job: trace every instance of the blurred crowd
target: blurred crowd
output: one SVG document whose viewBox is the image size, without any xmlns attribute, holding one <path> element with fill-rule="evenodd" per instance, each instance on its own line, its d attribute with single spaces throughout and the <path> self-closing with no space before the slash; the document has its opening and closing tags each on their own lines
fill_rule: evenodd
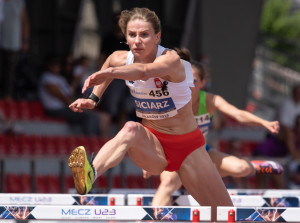
<svg viewBox="0 0 300 223">
<path fill-rule="evenodd" d="M 11 100 L 22 99 L 30 92 L 35 95 L 32 98 L 39 101 L 42 105 L 47 116 L 55 118 L 60 118 L 66 121 L 75 134 L 80 135 L 110 137 L 128 120 L 135 120 L 134 108 L 129 96 L 129 91 L 126 87 L 124 81 L 118 80 L 114 80 L 106 93 L 102 99 L 102 103 L 93 111 L 85 111 L 82 113 L 74 113 L 68 108 L 69 104 L 79 97 L 87 97 L 92 88 L 84 95 L 81 94 L 81 89 L 87 76 L 100 69 L 106 58 L 114 51 L 118 49 L 129 50 L 125 40 L 117 25 L 118 18 L 116 14 L 114 17 L 114 27 L 113 31 L 102 38 L 98 62 L 95 62 L 85 55 L 74 57 L 71 52 L 67 55 L 63 56 L 59 56 L 54 53 L 49 53 L 44 60 L 43 65 L 39 72 L 37 80 L 26 81 L 28 88 L 23 86 L 21 82 L 26 74 L 35 71 L 28 62 L 28 52 L 30 49 L 30 26 L 25 4 L 25 0 L 0 0 L 0 96 L 1 100 Z M 5 133 L 18 133 L 19 131 L 11 120 L 7 119 L 2 111 L 0 110 L 1 131 Z"/>
</svg>

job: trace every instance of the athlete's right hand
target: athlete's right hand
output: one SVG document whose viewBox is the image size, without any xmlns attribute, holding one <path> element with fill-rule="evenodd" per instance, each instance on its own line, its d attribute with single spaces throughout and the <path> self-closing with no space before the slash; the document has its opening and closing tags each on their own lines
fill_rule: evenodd
<svg viewBox="0 0 300 223">
<path fill-rule="evenodd" d="M 77 99 L 76 101 L 69 105 L 69 108 L 75 112 L 83 112 L 83 109 L 94 109 L 96 104 L 93 100 L 89 99 L 81 98 Z"/>
</svg>

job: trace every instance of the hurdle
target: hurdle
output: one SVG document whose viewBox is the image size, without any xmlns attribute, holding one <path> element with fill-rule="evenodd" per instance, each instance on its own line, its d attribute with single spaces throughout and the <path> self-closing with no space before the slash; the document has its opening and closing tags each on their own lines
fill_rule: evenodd
<svg viewBox="0 0 300 223">
<path fill-rule="evenodd" d="M 245 195 L 230 195 L 231 199 L 235 207 L 249 207 L 253 206 L 258 207 L 270 207 L 274 206 L 289 207 L 300 207 L 299 200 L 300 196 L 298 197 L 284 197 L 276 196 L 272 197 L 255 195 L 251 196 Z M 127 194 L 127 204 L 130 206 L 152 206 L 152 200 L 154 195 L 150 194 Z M 199 206 L 196 200 L 190 195 L 182 195 L 178 196 L 172 196 L 172 206 Z"/>
<path fill-rule="evenodd" d="M 71 194 L 30 194 L 14 193 L 9 194 L 0 194 L 1 205 L 103 205 L 120 206 L 125 205 L 125 194 L 89 194 L 85 195 Z"/>
<path fill-rule="evenodd" d="M 228 193 L 231 195 L 253 195 L 270 196 L 300 196 L 300 190 L 296 189 L 228 189 Z"/>
<path fill-rule="evenodd" d="M 217 207 L 217 221 L 236 222 L 250 222 L 254 221 L 269 222 L 300 222 L 300 208 L 288 207 L 290 208 L 278 207 L 224 207 Z"/>
<path fill-rule="evenodd" d="M 35 206 L 0 206 L 0 219 L 32 220 L 56 220 L 60 221 L 81 220 L 91 220 L 100 221 L 104 220 L 127 221 L 179 221 L 188 221 L 192 222 L 211 221 L 211 207 L 173 207 L 171 206 L 167 207 L 131 206 L 73 206 L 43 205 L 39 205 Z"/>
</svg>

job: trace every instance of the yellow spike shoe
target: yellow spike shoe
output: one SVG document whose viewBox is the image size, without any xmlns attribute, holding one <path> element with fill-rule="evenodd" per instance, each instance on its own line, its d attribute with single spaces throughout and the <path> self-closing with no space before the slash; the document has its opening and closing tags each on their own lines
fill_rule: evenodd
<svg viewBox="0 0 300 223">
<path fill-rule="evenodd" d="M 73 150 L 69 158 L 68 163 L 69 166 L 71 170 L 73 176 L 75 187 L 78 193 L 82 195 L 86 194 L 91 190 L 94 178 L 95 173 L 94 169 L 92 165 L 92 159 L 91 162 L 88 161 L 85 149 L 83 146 L 79 146 Z"/>
</svg>

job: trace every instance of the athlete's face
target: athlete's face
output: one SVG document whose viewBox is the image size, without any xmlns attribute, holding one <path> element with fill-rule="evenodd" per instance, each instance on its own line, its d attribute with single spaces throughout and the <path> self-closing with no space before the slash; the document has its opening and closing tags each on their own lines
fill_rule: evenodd
<svg viewBox="0 0 300 223">
<path fill-rule="evenodd" d="M 200 90 L 204 87 L 205 83 L 205 80 L 203 80 L 201 81 L 199 73 L 200 72 L 199 69 L 198 69 L 194 66 L 192 66 L 192 68 L 194 83 L 195 87 L 191 88 L 192 92 L 192 96 L 197 96 Z"/>
<path fill-rule="evenodd" d="M 138 19 L 134 19 L 136 20 L 129 21 L 127 25 L 126 39 L 129 46 L 131 50 L 136 57 L 145 57 L 151 54 L 159 43 L 161 35 L 161 33 L 160 32 L 156 34 L 155 33 L 152 24 L 143 20 Z"/>
</svg>

